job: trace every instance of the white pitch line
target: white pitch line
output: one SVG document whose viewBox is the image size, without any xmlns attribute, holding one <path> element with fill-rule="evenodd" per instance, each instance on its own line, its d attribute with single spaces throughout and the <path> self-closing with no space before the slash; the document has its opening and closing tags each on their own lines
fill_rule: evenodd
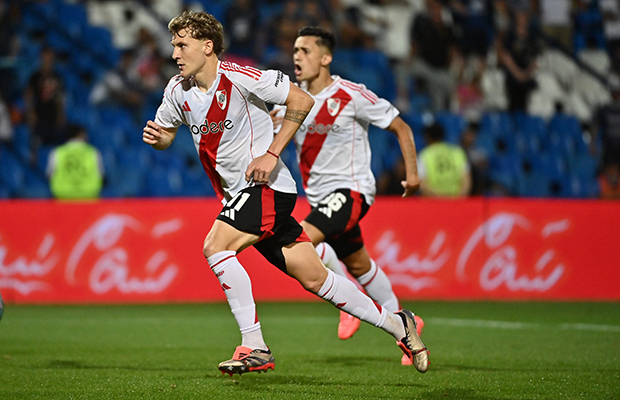
<svg viewBox="0 0 620 400">
<path fill-rule="evenodd" d="M 539 329 L 553 325 L 563 330 L 579 330 L 605 332 L 620 332 L 620 326 L 578 323 L 548 324 L 521 322 L 496 321 L 490 320 L 464 319 L 439 318 L 424 318 L 428 326 L 436 325 L 481 328 L 515 330 L 522 330 Z"/>
</svg>

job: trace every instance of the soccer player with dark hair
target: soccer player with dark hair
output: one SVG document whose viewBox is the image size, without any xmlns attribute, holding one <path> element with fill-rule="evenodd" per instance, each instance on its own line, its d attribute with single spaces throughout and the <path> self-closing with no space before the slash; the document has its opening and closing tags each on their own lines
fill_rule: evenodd
<svg viewBox="0 0 620 400">
<path fill-rule="evenodd" d="M 371 151 L 368 136 L 369 124 L 391 131 L 398 138 L 406 168 L 406 180 L 402 181 L 403 197 L 411 197 L 419 186 L 416 159 L 416 149 L 411 128 L 400 118 L 398 110 L 388 101 L 379 97 L 363 85 L 346 80 L 331 74 L 330 69 L 335 46 L 334 34 L 321 27 L 309 26 L 301 29 L 295 42 L 293 58 L 298 86 L 314 98 L 315 104 L 294 138 L 305 192 L 312 209 L 310 213 L 301 224 L 320 254 L 325 265 L 339 274 L 345 276 L 338 259 L 342 260 L 350 274 L 358 281 L 372 299 L 392 311 L 397 311 L 400 307 L 387 275 L 370 257 L 364 245 L 359 223 L 375 200 L 376 184 L 371 168 Z M 342 339 L 348 339 L 358 329 L 360 321 L 345 313 L 341 313 L 338 335 Z M 284 109 L 275 107 L 272 115 L 276 125 L 280 122 Z M 424 322 L 416 315 L 417 330 L 420 335 Z M 402 364 L 410 364 L 409 357 L 403 357 Z"/>
</svg>

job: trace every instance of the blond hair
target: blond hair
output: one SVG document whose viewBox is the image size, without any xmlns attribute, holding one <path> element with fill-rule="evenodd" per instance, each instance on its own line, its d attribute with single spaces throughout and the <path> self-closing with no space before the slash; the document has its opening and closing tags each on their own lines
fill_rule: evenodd
<svg viewBox="0 0 620 400">
<path fill-rule="evenodd" d="M 191 37 L 198 40 L 211 40 L 213 43 L 213 49 L 216 55 L 220 55 L 224 50 L 224 33 L 222 24 L 211 14 L 204 12 L 184 11 L 182 14 L 174 18 L 169 22 L 168 29 L 172 35 L 177 35 L 179 31 L 184 30 Z"/>
</svg>

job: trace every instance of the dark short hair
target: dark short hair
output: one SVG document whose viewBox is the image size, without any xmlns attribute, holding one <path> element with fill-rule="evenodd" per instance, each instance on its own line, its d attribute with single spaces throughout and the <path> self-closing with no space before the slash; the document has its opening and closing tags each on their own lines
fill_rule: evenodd
<svg viewBox="0 0 620 400">
<path fill-rule="evenodd" d="M 301 28 L 298 32 L 298 37 L 307 36 L 314 36 L 318 38 L 317 43 L 320 46 L 327 48 L 332 55 L 334 53 L 335 45 L 335 37 L 331 32 L 324 28 L 317 26 L 308 26 Z"/>
<path fill-rule="evenodd" d="M 66 129 L 66 133 L 67 139 L 72 139 L 82 135 L 86 135 L 86 130 L 83 126 L 76 124 L 69 124 Z"/>
<path fill-rule="evenodd" d="M 434 141 L 442 141 L 445 137 L 445 131 L 443 127 L 440 123 L 435 122 L 425 128 L 425 135 L 430 139 Z"/>
</svg>

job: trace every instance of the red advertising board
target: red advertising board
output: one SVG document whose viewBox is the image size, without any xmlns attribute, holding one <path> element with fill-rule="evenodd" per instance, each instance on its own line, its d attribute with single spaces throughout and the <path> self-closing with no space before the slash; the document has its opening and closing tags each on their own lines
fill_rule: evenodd
<svg viewBox="0 0 620 400">
<path fill-rule="evenodd" d="M 620 203 L 598 201 L 489 199 L 446 200 L 415 198 L 379 197 L 362 223 L 365 242 L 370 254 L 387 273 L 400 299 L 620 300 Z M 127 303 L 224 301 L 225 297 L 202 254 L 202 242 L 221 206 L 215 198 L 201 199 L 153 199 L 103 200 L 92 202 L 0 201 L 0 291 L 6 303 Z M 242 251 L 239 259 L 251 275 L 256 300 L 314 300 L 297 282 L 266 262 L 253 248 Z M 309 208 L 301 197 L 295 216 L 302 219 Z"/>
</svg>

